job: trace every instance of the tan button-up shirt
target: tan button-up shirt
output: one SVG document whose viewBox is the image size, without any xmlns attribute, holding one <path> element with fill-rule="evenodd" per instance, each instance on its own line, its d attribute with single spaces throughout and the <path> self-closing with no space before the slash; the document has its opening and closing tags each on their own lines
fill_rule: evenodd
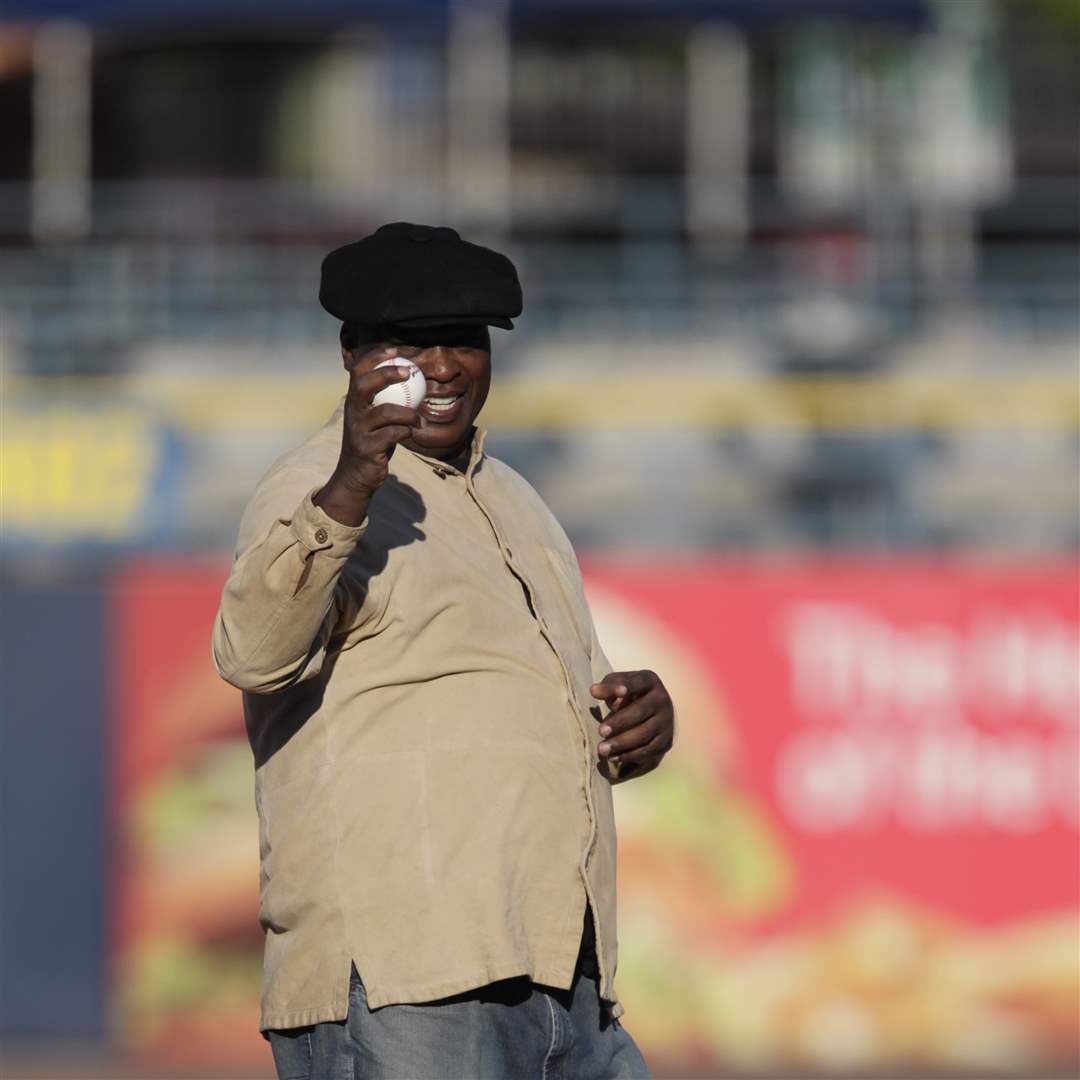
<svg viewBox="0 0 1080 1080">
<path fill-rule="evenodd" d="M 266 932 L 261 1029 L 286 1028 L 346 1017 L 351 963 L 355 962 L 372 1006 L 433 1000 L 516 975 L 565 989 L 572 979 L 588 899 L 595 918 L 601 996 L 621 1015 L 612 984 L 616 964 L 615 831 L 610 783 L 598 769 L 599 713 L 589 686 L 610 671 L 595 635 L 575 555 L 562 529 L 531 486 L 508 466 L 483 452 L 483 432 L 477 433 L 466 473 L 398 446 L 365 520 L 357 528 L 339 524 L 311 501 L 335 469 L 341 442 L 344 398 L 325 427 L 269 468 L 242 517 L 235 560 L 213 629 L 213 659 L 222 678 L 243 690 L 245 720 L 256 761 L 255 795 L 260 825 L 260 921 Z"/>
</svg>

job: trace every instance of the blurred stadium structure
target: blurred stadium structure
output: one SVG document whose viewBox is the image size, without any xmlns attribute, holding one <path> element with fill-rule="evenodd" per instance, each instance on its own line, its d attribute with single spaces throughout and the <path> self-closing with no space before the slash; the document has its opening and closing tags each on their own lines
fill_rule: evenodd
<svg viewBox="0 0 1080 1080">
<path fill-rule="evenodd" d="M 78 1040 L 68 1075 L 111 1075 L 120 1046 L 135 1044 L 148 1076 L 204 1026 L 169 1027 L 168 1004 L 203 991 L 153 981 L 182 947 L 173 939 L 131 976 L 121 947 L 141 924 L 117 868 L 138 877 L 138 838 L 184 812 L 124 799 L 173 752 L 190 765 L 203 751 L 145 748 L 147 765 L 112 756 L 142 688 L 116 656 L 180 631 L 153 611 L 184 600 L 168 582 L 189 582 L 192 647 L 207 668 L 208 626 L 243 504 L 269 461 L 323 423 L 344 390 L 335 324 L 315 300 L 324 252 L 393 219 L 448 223 L 511 254 L 522 272 L 526 309 L 513 333 L 494 332 L 496 382 L 485 415 L 493 449 L 535 483 L 602 580 L 615 559 L 716 568 L 716 596 L 733 597 L 724 558 L 820 556 L 824 568 L 871 556 L 920 596 L 969 594 L 947 573 L 931 588 L 914 570 L 947 555 L 959 567 L 1022 565 L 1024 585 L 1005 588 L 1017 610 L 1061 615 L 1043 637 L 1049 683 L 1068 684 L 1074 656 L 1078 489 L 1080 295 L 1080 5 L 1070 0 L 514 0 L 452 3 L 445 0 L 6 1 L 0 12 L 0 266 L 6 711 L 0 1037 L 22 1068 L 47 1075 L 28 1050 L 46 1039 Z M 870 1040 L 864 1005 L 885 990 L 864 971 L 797 1045 L 730 1019 L 726 986 L 690 1036 L 657 1025 L 645 1040 L 678 1075 L 749 1071 L 1047 1075 L 1080 1059 L 1068 1012 L 1076 1007 L 1075 876 L 1066 854 L 1056 922 L 1037 941 L 1059 959 L 1046 992 L 1035 977 L 941 1033 L 919 1035 L 919 980 L 891 1018 L 907 1035 Z M 186 703 L 232 737 L 224 758 L 178 785 L 180 807 L 247 800 L 250 776 L 238 713 L 198 672 Z M 894 908 L 870 906 L 839 927 L 829 948 L 911 947 L 937 963 L 938 917 L 901 923 Z M 268 1067 L 250 1022 L 251 941 L 234 969 L 237 1026 L 188 1066 Z M 1068 779 L 1076 726 L 1075 700 L 1066 695 L 1052 751 Z M 763 896 L 788 874 L 762 855 Z M 1004 939 L 978 945 L 989 969 L 1010 950 Z M 1075 816 L 1047 844 L 1075 845 Z M 740 830 L 730 805 L 716 828 Z M 852 594 L 872 596 L 869 571 Z M 647 813 L 627 795 L 631 823 Z"/>
</svg>

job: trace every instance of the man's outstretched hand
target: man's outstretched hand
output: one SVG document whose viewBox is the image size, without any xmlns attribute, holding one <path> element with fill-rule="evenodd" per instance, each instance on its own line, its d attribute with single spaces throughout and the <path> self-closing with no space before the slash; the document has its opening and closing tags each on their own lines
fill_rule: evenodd
<svg viewBox="0 0 1080 1080">
<path fill-rule="evenodd" d="M 672 745 L 674 736 L 674 713 L 672 701 L 659 677 L 650 670 L 611 673 L 590 688 L 593 697 L 606 701 L 611 713 L 601 721 L 600 732 L 603 740 L 600 744 L 601 768 L 614 782 L 642 775 L 655 769 Z M 611 775 L 604 767 L 609 763 L 618 766 L 618 776 Z"/>
</svg>

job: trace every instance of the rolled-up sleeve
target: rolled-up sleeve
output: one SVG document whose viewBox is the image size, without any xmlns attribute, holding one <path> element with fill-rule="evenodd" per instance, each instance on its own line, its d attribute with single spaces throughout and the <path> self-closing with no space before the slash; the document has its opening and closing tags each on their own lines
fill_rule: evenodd
<svg viewBox="0 0 1080 1080">
<path fill-rule="evenodd" d="M 296 497 L 296 486 L 279 483 L 257 493 L 243 516 L 232 570 L 224 588 L 212 635 L 213 661 L 220 676 L 235 687 L 257 693 L 270 693 L 316 675 L 321 669 L 328 640 L 346 602 L 340 582 L 341 571 L 367 526 L 367 518 L 359 526 L 346 526 L 329 517 L 312 499 L 322 486 L 309 487 L 297 503 L 283 513 L 281 508 Z"/>
</svg>

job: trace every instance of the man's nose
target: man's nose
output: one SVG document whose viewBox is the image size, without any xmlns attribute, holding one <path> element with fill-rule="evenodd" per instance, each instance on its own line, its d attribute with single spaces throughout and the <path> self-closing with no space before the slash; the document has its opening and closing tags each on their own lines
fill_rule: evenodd
<svg viewBox="0 0 1080 1080">
<path fill-rule="evenodd" d="M 419 365 L 425 376 L 440 381 L 450 381 L 458 372 L 459 368 L 454 359 L 452 351 L 442 346 L 435 346 L 423 351 Z"/>
</svg>

